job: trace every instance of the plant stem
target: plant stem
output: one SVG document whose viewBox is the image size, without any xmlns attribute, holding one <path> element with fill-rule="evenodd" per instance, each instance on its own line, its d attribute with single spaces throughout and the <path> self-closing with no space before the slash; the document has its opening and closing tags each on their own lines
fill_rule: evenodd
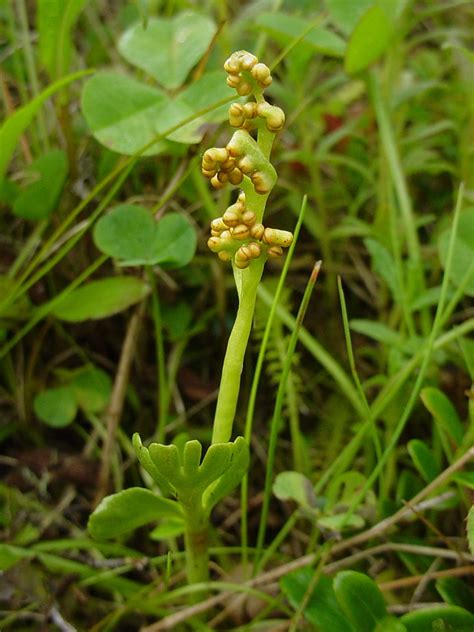
<svg viewBox="0 0 474 632">
<path fill-rule="evenodd" d="M 212 436 L 212 444 L 230 441 L 240 386 L 241 375 L 245 353 L 251 329 L 258 287 L 261 279 L 265 262 L 264 257 L 254 260 L 249 267 L 242 272 L 242 284 L 237 315 L 229 338 L 223 366 Z"/>
<path fill-rule="evenodd" d="M 201 530 L 193 530 L 191 525 L 186 525 L 185 539 L 186 561 L 186 571 L 189 584 L 205 582 L 209 580 L 209 574 L 208 565 L 209 561 L 208 538 L 208 525 L 206 523 Z"/>
<path fill-rule="evenodd" d="M 259 257 L 245 270 L 233 270 L 239 296 L 239 307 L 234 325 L 228 341 L 222 372 L 213 428 L 212 443 L 226 442 L 230 441 L 240 387 L 240 382 L 243 362 L 252 324 L 258 287 L 262 276 L 265 263 L 265 257 Z M 268 197 L 270 192 L 263 195 L 256 192 L 249 177 L 245 177 L 240 187 L 245 194 L 248 207 L 255 213 L 258 222 L 262 221 Z M 263 125 L 258 132 L 257 142 L 263 154 L 269 159 L 275 135 Z M 256 94 L 256 100 L 260 100 Z"/>
</svg>

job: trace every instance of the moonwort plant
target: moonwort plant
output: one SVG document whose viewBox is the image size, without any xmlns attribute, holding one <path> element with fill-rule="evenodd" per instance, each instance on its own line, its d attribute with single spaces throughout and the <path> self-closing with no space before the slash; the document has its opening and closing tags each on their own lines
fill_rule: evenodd
<svg viewBox="0 0 474 632">
<path fill-rule="evenodd" d="M 135 527 L 154 518 L 169 516 L 182 519 L 184 524 L 187 575 L 189 584 L 208 580 L 208 535 L 210 514 L 217 502 L 237 486 L 248 469 L 249 447 L 243 436 L 231 441 L 233 423 L 237 406 L 244 357 L 251 330 L 258 287 L 267 258 L 280 257 L 293 240 L 292 232 L 266 227 L 262 223 L 267 200 L 277 180 L 277 175 L 270 161 L 270 154 L 276 133 L 282 129 L 286 118 L 283 111 L 265 100 L 264 91 L 272 81 L 270 69 L 249 52 L 237 50 L 225 63 L 224 68 L 228 74 L 227 83 L 241 96 L 253 96 L 246 104 L 234 103 L 229 107 L 229 122 L 232 127 L 237 128 L 226 147 L 207 149 L 202 158 L 202 172 L 216 190 L 228 185 L 241 187 L 237 199 L 222 216 L 213 220 L 208 246 L 221 260 L 231 262 L 239 300 L 237 315 L 230 335 L 224 360 L 210 446 L 202 459 L 203 446 L 196 440 L 187 441 L 184 445 L 153 443 L 144 448 L 138 433 L 133 436 L 133 443 L 140 463 L 160 488 L 164 496 L 174 496 L 174 500 L 152 496 L 143 520 L 136 516 Z M 93 535 L 103 533 L 114 516 L 114 509 L 124 505 L 117 497 L 128 492 L 139 512 L 139 498 L 148 497 L 146 489 L 135 491 L 133 500 L 129 489 L 103 500 L 91 517 L 89 527 Z M 256 139 L 251 135 L 256 129 Z"/>
</svg>

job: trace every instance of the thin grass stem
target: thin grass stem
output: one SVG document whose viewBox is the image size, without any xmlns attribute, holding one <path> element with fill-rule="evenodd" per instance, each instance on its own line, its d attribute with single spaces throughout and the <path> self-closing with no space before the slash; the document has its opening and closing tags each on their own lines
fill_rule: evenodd
<svg viewBox="0 0 474 632">
<path fill-rule="evenodd" d="M 357 389 L 366 411 L 366 417 L 370 422 L 371 433 L 377 460 L 381 459 L 382 452 L 379 438 L 377 432 L 375 421 L 372 417 L 369 404 L 358 375 L 354 357 L 348 316 L 344 293 L 340 275 L 337 280 L 342 314 L 347 353 L 352 375 Z"/>
<path fill-rule="evenodd" d="M 288 375 L 290 370 L 292 359 L 298 340 L 298 334 L 305 316 L 314 287 L 316 283 L 321 265 L 321 261 L 317 261 L 314 266 L 305 290 L 303 297 L 297 316 L 295 325 L 289 343 L 286 357 L 279 386 L 271 424 L 270 433 L 264 490 L 264 495 L 256 546 L 258 552 L 254 569 L 254 574 L 259 571 L 260 565 L 261 553 L 266 532 L 267 523 L 270 501 L 277 441 L 281 423 L 281 414 Z"/>
<path fill-rule="evenodd" d="M 426 349 L 418 375 L 403 413 L 395 428 L 385 451 L 361 490 L 352 503 L 345 517 L 346 522 L 364 499 L 366 494 L 376 480 L 389 457 L 395 448 L 409 418 L 415 405 L 428 368 L 437 335 L 442 324 L 442 318 L 447 297 L 449 281 L 454 254 L 455 244 L 460 213 L 462 204 L 464 188 L 461 183 L 454 214 L 447 256 L 440 296 L 432 328 L 425 349 Z"/>
</svg>

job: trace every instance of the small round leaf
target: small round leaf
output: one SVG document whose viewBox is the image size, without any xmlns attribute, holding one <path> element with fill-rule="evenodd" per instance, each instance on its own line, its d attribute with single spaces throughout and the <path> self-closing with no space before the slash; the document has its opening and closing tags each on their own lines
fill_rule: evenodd
<svg viewBox="0 0 474 632">
<path fill-rule="evenodd" d="M 105 408 L 109 401 L 112 388 L 112 381 L 108 374 L 101 370 L 93 366 L 86 366 L 76 372 L 69 386 L 73 391 L 78 405 L 87 412 L 96 413 L 101 412 Z"/>
<path fill-rule="evenodd" d="M 35 397 L 33 405 L 35 413 L 42 422 L 51 427 L 60 428 L 68 426 L 75 418 L 77 411 L 77 406 L 73 390 L 68 387 L 59 387 L 46 390 L 40 393 Z"/>
<path fill-rule="evenodd" d="M 194 255 L 196 244 L 196 237 L 195 232 L 187 220 L 177 213 L 170 213 L 157 222 L 147 209 L 136 205 L 124 204 L 114 208 L 97 223 L 94 232 L 94 240 L 98 248 L 103 252 L 117 259 L 123 266 L 152 265 L 160 264 L 164 267 L 173 268 L 184 266 L 191 260 Z"/>
<path fill-rule="evenodd" d="M 118 47 L 120 52 L 127 61 L 143 70 L 153 77 L 163 86 L 169 89 L 176 89 L 182 85 L 192 67 L 199 61 L 206 51 L 213 38 L 216 28 L 211 19 L 195 12 L 181 12 L 172 18 L 155 18 L 149 19 L 146 27 L 140 22 L 128 29 L 120 38 Z"/>
</svg>

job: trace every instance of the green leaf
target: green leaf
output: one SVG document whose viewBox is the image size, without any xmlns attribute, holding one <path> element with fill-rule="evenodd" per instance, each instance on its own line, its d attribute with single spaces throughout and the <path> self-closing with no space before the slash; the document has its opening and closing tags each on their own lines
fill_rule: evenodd
<svg viewBox="0 0 474 632">
<path fill-rule="evenodd" d="M 157 224 L 150 212 L 146 209 L 137 205 L 123 204 L 114 208 L 95 224 L 93 236 L 97 248 L 106 254 L 120 260 L 128 265 L 150 265 L 156 253 L 154 246 Z"/>
<path fill-rule="evenodd" d="M 273 492 L 276 497 L 284 501 L 289 500 L 293 500 L 301 506 L 305 508 L 313 508 L 316 503 L 313 487 L 310 480 L 301 473 L 293 471 L 286 471 L 278 474 L 273 485 Z"/>
<path fill-rule="evenodd" d="M 224 79 L 221 70 L 204 73 L 198 80 L 192 83 L 175 98 L 170 99 L 162 111 L 159 119 L 156 123 L 158 131 L 164 132 L 197 112 L 210 107 L 220 101 L 227 99 L 232 96 Z M 213 109 L 207 113 L 182 126 L 166 137 L 170 140 L 182 143 L 197 143 L 201 141 L 205 132 L 207 123 L 216 123 L 226 120 L 228 116 L 228 103 Z M 236 101 L 243 102 L 243 100 L 237 98 Z"/>
<path fill-rule="evenodd" d="M 163 109 L 168 101 L 167 95 L 157 88 L 146 85 L 130 77 L 114 72 L 99 72 L 86 82 L 83 89 L 81 101 L 82 110 L 87 123 L 96 139 L 106 147 L 119 153 L 132 154 L 151 141 L 159 133 L 156 125 L 160 118 Z M 142 153 L 143 156 L 158 154 L 164 147 L 163 143 L 157 143 Z"/>
<path fill-rule="evenodd" d="M 43 552 L 44 548 L 48 551 L 49 545 L 53 543 L 52 550 L 56 550 L 55 542 L 43 540 L 43 542 L 31 545 L 27 548 L 0 544 L 0 568 L 3 564 L 11 566 L 17 561 L 24 559 L 34 558 L 48 570 L 56 573 L 76 576 L 81 579 L 86 579 L 90 578 L 94 580 L 94 584 L 106 590 L 115 592 L 127 598 L 141 589 L 140 583 L 121 577 L 114 577 L 109 575 L 102 577 L 97 577 L 97 569 L 85 564 L 69 559 L 63 555 L 57 555 L 47 552 Z M 105 546 L 100 543 L 88 541 L 89 547 L 95 550 L 113 551 L 111 546 Z M 62 546 L 61 549 L 69 549 L 77 547 L 78 539 L 67 539 L 67 546 Z M 116 555 L 126 555 L 126 547 L 115 547 L 122 552 Z M 32 570 L 27 566 L 23 571 Z"/>
<path fill-rule="evenodd" d="M 464 608 L 472 611 L 474 603 L 474 593 L 465 582 L 458 578 L 454 577 L 439 578 L 435 583 L 436 589 L 446 603 Z"/>
<path fill-rule="evenodd" d="M 464 429 L 456 410 L 451 402 L 443 392 L 434 387 L 426 387 L 421 392 L 420 396 L 424 405 L 433 416 L 435 420 L 440 426 L 451 438 L 458 446 L 461 445 L 464 435 Z"/>
<path fill-rule="evenodd" d="M 376 0 L 375 4 L 379 6 L 385 13 L 387 17 L 391 22 L 395 23 L 401 16 L 403 12 L 408 4 L 409 0 Z"/>
<path fill-rule="evenodd" d="M 87 123 L 96 139 L 110 150 L 129 155 L 138 151 L 160 134 L 165 133 L 199 111 L 212 106 L 222 100 L 231 96 L 221 71 L 206 73 L 174 98 L 164 93 L 161 89 L 146 85 L 130 77 L 114 72 L 100 72 L 85 83 L 82 95 L 82 110 Z M 205 133 L 205 122 L 219 122 L 227 118 L 228 105 L 221 105 L 182 126 L 167 136 L 169 140 L 182 143 L 199 143 Z M 142 155 L 154 155 L 162 151 L 167 145 L 160 140 L 144 151 Z"/>
<path fill-rule="evenodd" d="M 464 486 L 474 491 L 474 471 L 469 471 L 467 472 L 458 472 L 452 475 L 452 480 L 456 482 L 460 485 Z"/>
<path fill-rule="evenodd" d="M 370 8 L 374 1 L 375 0 L 359 0 L 355 1 L 341 0 L 324 0 L 324 4 L 325 4 L 332 20 L 345 34 L 350 34 L 363 14 Z"/>
<path fill-rule="evenodd" d="M 456 286 L 460 285 L 468 271 L 471 270 L 464 292 L 469 296 L 474 296 L 474 208 L 471 209 L 464 211 L 460 214 L 458 228 L 454 243 L 454 255 L 450 270 L 450 279 Z M 445 267 L 447 258 L 449 243 L 451 236 L 451 229 L 448 229 L 440 235 L 438 243 L 438 250 L 442 266 Z"/>
<path fill-rule="evenodd" d="M 352 330 L 365 335 L 370 338 L 390 346 L 398 346 L 401 342 L 401 338 L 400 334 L 382 323 L 375 321 L 364 319 L 352 319 L 350 322 L 350 326 Z"/>
<path fill-rule="evenodd" d="M 346 513 L 341 513 L 339 514 L 329 515 L 317 518 L 317 524 L 320 528 L 334 533 L 338 533 L 344 531 L 363 528 L 365 523 L 364 519 L 359 514 L 353 514 L 348 517 Z"/>
<path fill-rule="evenodd" d="M 30 550 L 23 548 L 2 543 L 0 543 L 0 571 L 6 571 L 19 561 L 26 558 L 30 558 L 34 556 L 34 552 Z"/>
<path fill-rule="evenodd" d="M 27 523 L 13 536 L 12 543 L 18 546 L 27 546 L 32 544 L 40 539 L 42 535 L 42 530 L 38 527 L 31 523 Z"/>
<path fill-rule="evenodd" d="M 168 331 L 170 340 L 175 342 L 184 338 L 189 332 L 193 317 L 193 310 L 187 301 L 181 301 L 173 305 L 169 304 L 163 305 L 162 312 L 162 317 L 163 325 Z"/>
<path fill-rule="evenodd" d="M 474 556 L 474 506 L 472 506 L 469 511 L 467 519 L 467 538 L 470 551 Z"/>
<path fill-rule="evenodd" d="M 345 71 L 350 75 L 354 75 L 365 70 L 383 54 L 389 45 L 393 31 L 393 26 L 384 10 L 379 6 L 375 5 L 367 10 L 357 24 L 352 34 L 348 44 L 345 56 L 344 65 Z"/>
<path fill-rule="evenodd" d="M 99 540 L 111 538 L 124 534 L 146 524 L 160 519 L 181 518 L 182 514 L 177 502 L 163 498 L 146 489 L 136 487 L 127 489 L 104 498 L 89 518 L 88 529 L 92 537 Z"/>
<path fill-rule="evenodd" d="M 28 179 L 33 181 L 16 197 L 12 210 L 14 214 L 23 218 L 36 221 L 44 219 L 55 210 L 66 179 L 68 168 L 66 154 L 60 150 L 54 150 L 45 154 L 30 164 L 25 171 Z"/>
<path fill-rule="evenodd" d="M 404 502 L 414 497 L 424 486 L 419 477 L 414 475 L 409 469 L 403 469 L 397 479 L 396 498 L 397 502 Z"/>
<path fill-rule="evenodd" d="M 207 458 L 210 449 L 214 446 L 222 451 L 224 446 L 232 446 L 230 462 L 226 470 L 218 480 L 206 489 L 203 498 L 204 507 L 209 511 L 223 498 L 233 491 L 241 481 L 249 466 L 249 447 L 246 440 L 242 437 L 238 437 L 233 443 L 223 444 L 213 444 L 206 454 Z M 214 466 L 209 458 L 209 469 Z M 216 452 L 213 456 L 217 456 L 217 449 Z"/>
<path fill-rule="evenodd" d="M 260 13 L 255 20 L 256 25 L 271 33 L 284 43 L 287 43 L 300 38 L 304 31 L 308 29 L 308 19 L 283 13 Z M 315 51 L 336 57 L 341 57 L 344 55 L 345 43 L 340 37 L 331 31 L 321 26 L 316 26 L 303 37 L 301 41 L 310 46 Z"/>
<path fill-rule="evenodd" d="M 142 23 L 135 24 L 122 35 L 119 41 L 118 48 L 123 57 L 130 63 L 140 68 L 156 79 L 163 86 L 168 89 L 176 89 L 183 84 L 189 72 L 201 58 L 209 47 L 216 30 L 214 22 L 209 18 L 195 12 L 187 11 L 178 14 L 171 18 L 150 18 L 145 29 Z"/>
<path fill-rule="evenodd" d="M 112 380 L 106 372 L 93 366 L 85 366 L 78 370 L 70 383 L 70 387 L 73 391 L 77 403 L 84 411 L 92 413 L 98 413 L 104 410 L 110 399 L 112 388 Z"/>
<path fill-rule="evenodd" d="M 375 273 L 381 276 L 387 284 L 391 291 L 393 297 L 396 301 L 400 301 L 400 294 L 398 286 L 398 283 L 395 272 L 396 268 L 392 254 L 381 244 L 376 240 L 368 238 L 364 240 L 364 244 L 371 256 L 372 260 L 372 267 Z"/>
<path fill-rule="evenodd" d="M 323 575 L 318 580 L 303 610 L 304 617 L 315 626 L 318 632 L 354 632 L 354 628 L 341 610 L 334 593 L 332 579 Z M 282 590 L 295 610 L 299 608 L 306 594 L 313 576 L 313 570 L 309 568 L 303 568 L 288 574 L 282 578 L 280 583 Z"/>
<path fill-rule="evenodd" d="M 385 618 L 378 622 L 374 632 L 407 632 L 406 628 L 399 620 L 394 617 L 390 616 Z"/>
<path fill-rule="evenodd" d="M 155 249 L 157 249 L 157 253 L 155 262 L 165 268 L 178 268 L 187 265 L 192 259 L 194 255 L 197 241 L 195 231 L 189 223 L 182 215 L 175 213 L 169 213 L 159 221 L 156 233 Z"/>
<path fill-rule="evenodd" d="M 405 626 L 408 632 L 472 632 L 474 628 L 474 616 L 470 613 L 462 608 L 455 606 L 438 606 L 412 612 L 402 616 L 400 620 Z"/>
<path fill-rule="evenodd" d="M 13 303 L 8 304 L 6 308 L 2 310 L 2 318 L 9 319 L 25 319 L 29 314 L 31 305 L 27 295 L 24 294 Z M 0 304 L 6 299 L 8 302 L 8 298 L 16 289 L 16 284 L 15 280 L 7 276 L 0 276 Z"/>
<path fill-rule="evenodd" d="M 328 485 L 326 495 L 330 508 L 336 504 L 340 506 L 343 505 L 350 506 L 354 498 L 363 488 L 367 479 L 362 473 L 354 470 L 348 470 L 333 478 Z M 367 500 L 371 499 L 372 495 L 370 492 L 366 495 Z"/>
<path fill-rule="evenodd" d="M 5 205 L 11 207 L 20 191 L 20 189 L 16 182 L 3 178 L 5 179 L 0 180 L 0 203 Z"/>
<path fill-rule="evenodd" d="M 39 58 L 53 80 L 62 76 L 69 69 L 72 52 L 72 39 L 71 32 L 80 14 L 88 0 L 38 0 L 37 7 L 37 18 L 39 41 Z"/>
<path fill-rule="evenodd" d="M 441 294 L 441 285 L 432 287 L 415 296 L 411 302 L 411 311 L 418 311 L 438 304 Z M 453 295 L 451 291 L 448 295 L 449 299 L 450 298 L 449 294 Z"/>
<path fill-rule="evenodd" d="M 73 390 L 68 387 L 59 387 L 46 390 L 36 395 L 33 405 L 35 413 L 40 420 L 47 425 L 52 427 L 61 428 L 70 424 L 74 419 L 77 413 L 77 405 Z"/>
<path fill-rule="evenodd" d="M 338 573 L 334 580 L 334 590 L 338 601 L 344 613 L 351 622 L 357 632 L 372 632 L 375 628 L 378 622 L 387 616 L 387 612 L 382 594 L 374 581 L 364 574 L 353 571 L 343 571 Z"/>
<path fill-rule="evenodd" d="M 236 487 L 247 470 L 249 458 L 248 444 L 243 437 L 239 437 L 233 442 L 211 444 L 201 462 L 202 447 L 198 440 L 188 441 L 178 446 L 174 444 L 168 445 L 153 443 L 146 449 L 142 444 L 139 436 L 136 432 L 133 437 L 133 445 L 141 464 L 161 487 L 163 493 L 174 492 L 183 506 L 191 505 L 195 511 L 196 499 L 200 499 L 202 509 L 209 513 L 216 503 Z"/>
<path fill-rule="evenodd" d="M 52 312 L 56 317 L 69 322 L 78 322 L 90 319 L 99 319 L 108 317 L 122 311 L 144 299 L 149 292 L 149 286 L 141 279 L 129 276 L 118 276 L 91 282 L 74 290 L 64 297 L 54 308 Z"/>
<path fill-rule="evenodd" d="M 409 453 L 417 469 L 420 473 L 425 481 L 429 483 L 437 477 L 440 473 L 440 468 L 432 452 L 424 442 L 418 439 L 409 440 L 407 447 Z"/>
<path fill-rule="evenodd" d="M 394 617 L 386 617 L 378 622 L 375 628 L 374 632 L 407 632 L 407 630 L 403 623 Z"/>
<path fill-rule="evenodd" d="M 18 109 L 6 119 L 0 128 L 0 182 L 3 178 L 6 170 L 19 141 L 20 137 L 31 122 L 41 106 L 47 99 L 67 85 L 74 81 L 83 77 L 92 71 L 86 70 L 75 73 L 69 75 L 56 82 L 44 90 L 36 97 L 26 105 Z"/>
<path fill-rule="evenodd" d="M 94 240 L 97 246 L 102 252 L 120 260 L 122 265 L 130 266 L 159 264 L 168 267 L 181 267 L 187 264 L 194 255 L 196 244 L 196 235 L 192 227 L 184 217 L 176 213 L 170 213 L 157 222 L 148 210 L 140 206 L 124 204 L 114 208 L 97 222 L 94 231 Z"/>
<path fill-rule="evenodd" d="M 185 522 L 183 518 L 167 518 L 151 531 L 150 538 L 155 541 L 166 540 L 172 538 L 178 537 L 184 534 L 185 530 Z"/>
</svg>

